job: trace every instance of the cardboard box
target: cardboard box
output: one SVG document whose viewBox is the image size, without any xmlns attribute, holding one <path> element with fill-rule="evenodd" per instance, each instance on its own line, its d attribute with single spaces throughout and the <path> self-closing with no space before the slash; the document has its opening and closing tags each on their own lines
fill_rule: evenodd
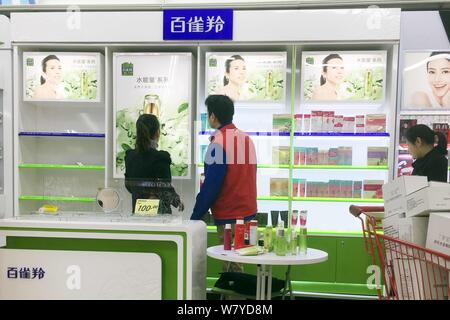
<svg viewBox="0 0 450 320">
<path fill-rule="evenodd" d="M 450 212 L 435 212 L 431 213 L 430 212 L 426 244 L 426 248 L 434 250 L 450 256 Z"/>
<path fill-rule="evenodd" d="M 427 237 L 428 223 L 428 217 L 417 217 L 407 218 L 403 215 L 396 215 L 386 218 L 382 220 L 382 224 L 385 235 L 398 239 L 410 242 L 422 247 L 425 247 Z"/>
<path fill-rule="evenodd" d="M 450 211 L 450 184 L 446 183 L 438 182 L 429 182 L 429 187 L 424 188 L 410 194 L 406 196 L 406 217 L 423 216 L 428 216 L 430 212 L 437 211 Z"/>
<path fill-rule="evenodd" d="M 406 196 L 412 193 L 428 186 L 428 182 L 426 177 L 420 176 L 402 176 L 388 183 L 383 185 L 382 189 L 384 201 L 385 213 L 386 218 L 393 215 L 405 213 L 407 208 L 406 201 Z"/>
</svg>

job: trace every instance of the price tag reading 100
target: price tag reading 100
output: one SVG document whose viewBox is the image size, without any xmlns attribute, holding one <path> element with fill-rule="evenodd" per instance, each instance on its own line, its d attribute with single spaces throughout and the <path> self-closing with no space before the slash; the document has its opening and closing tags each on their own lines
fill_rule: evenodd
<svg viewBox="0 0 450 320">
<path fill-rule="evenodd" d="M 156 199 L 137 199 L 135 207 L 135 214 L 141 216 L 153 216 L 157 215 L 158 211 L 159 205 L 160 200 Z"/>
</svg>

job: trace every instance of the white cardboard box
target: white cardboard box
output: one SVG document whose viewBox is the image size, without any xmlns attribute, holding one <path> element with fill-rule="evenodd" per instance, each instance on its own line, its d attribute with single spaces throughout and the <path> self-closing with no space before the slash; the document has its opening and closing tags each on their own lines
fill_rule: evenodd
<svg viewBox="0 0 450 320">
<path fill-rule="evenodd" d="M 450 256 L 450 212 L 434 212 L 430 213 L 427 236 L 426 248 L 434 250 Z"/>
<path fill-rule="evenodd" d="M 395 215 L 390 217 L 389 217 L 382 220 L 382 223 L 384 234 L 391 237 L 410 242 L 420 246 L 425 247 L 427 237 L 428 221 L 428 217 L 417 217 L 407 218 L 402 215 Z"/>
<path fill-rule="evenodd" d="M 382 187 L 384 201 L 385 213 L 385 218 L 395 215 L 405 213 L 407 208 L 406 201 L 405 197 L 410 194 L 415 192 L 428 186 L 428 182 L 426 177 L 420 176 L 402 176 L 386 184 Z"/>
<path fill-rule="evenodd" d="M 450 184 L 446 183 L 436 182 L 430 182 L 429 187 L 421 189 L 406 196 L 406 217 L 423 216 L 428 216 L 430 212 L 437 211 L 450 211 Z"/>
</svg>

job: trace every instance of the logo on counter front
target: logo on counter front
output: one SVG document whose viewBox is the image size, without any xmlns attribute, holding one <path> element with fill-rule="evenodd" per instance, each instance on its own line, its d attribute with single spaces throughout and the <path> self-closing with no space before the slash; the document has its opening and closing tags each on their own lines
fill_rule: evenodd
<svg viewBox="0 0 450 320">
<path fill-rule="evenodd" d="M 35 279 L 40 280 L 44 278 L 45 274 L 45 272 L 43 268 L 39 267 L 8 267 L 7 270 L 7 278 L 10 279 Z"/>
</svg>

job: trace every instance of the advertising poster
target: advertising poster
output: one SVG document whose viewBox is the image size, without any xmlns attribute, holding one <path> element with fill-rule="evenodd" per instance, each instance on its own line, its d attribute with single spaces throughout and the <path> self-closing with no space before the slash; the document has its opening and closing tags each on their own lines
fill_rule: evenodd
<svg viewBox="0 0 450 320">
<path fill-rule="evenodd" d="M 23 57 L 23 64 L 24 82 L 23 92 L 25 101 L 87 101 L 96 102 L 100 101 L 100 92 L 99 88 L 100 74 L 100 54 L 96 53 L 63 53 L 41 52 L 24 52 Z"/>
<path fill-rule="evenodd" d="M 114 111 L 115 117 L 114 124 L 115 132 L 114 161 L 115 167 L 114 178 L 123 178 L 125 167 L 124 159 L 126 150 L 135 148 L 136 132 L 136 121 L 141 114 L 150 113 L 158 117 L 161 127 L 158 149 L 166 151 L 170 154 L 172 161 L 171 171 L 174 178 L 189 178 L 190 174 L 191 138 L 190 120 L 191 106 L 191 70 L 192 60 L 191 53 L 115 53 L 114 58 Z"/>
<path fill-rule="evenodd" d="M 287 52 L 232 53 L 206 52 L 205 80 L 206 86 L 205 91 L 207 95 L 214 94 L 223 94 L 229 96 L 234 102 L 265 102 L 279 104 L 284 104 L 286 91 Z"/>
<path fill-rule="evenodd" d="M 356 51 L 348 52 L 347 51 L 328 52 L 303 52 L 302 57 L 302 100 L 305 102 L 321 102 L 325 101 L 342 102 L 350 102 L 383 103 L 385 94 L 386 62 L 386 51 Z"/>
<path fill-rule="evenodd" d="M 403 92 L 402 109 L 406 110 L 411 109 L 439 110 L 444 109 L 450 109 L 450 51 L 436 51 L 432 52 L 406 52 L 404 58 L 403 81 Z"/>
</svg>

